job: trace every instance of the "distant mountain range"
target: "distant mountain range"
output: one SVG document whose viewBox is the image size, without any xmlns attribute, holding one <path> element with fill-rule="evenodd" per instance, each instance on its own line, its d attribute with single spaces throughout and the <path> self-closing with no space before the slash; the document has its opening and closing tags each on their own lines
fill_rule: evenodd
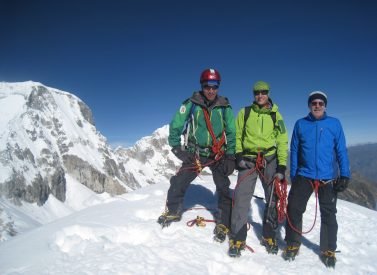
<svg viewBox="0 0 377 275">
<path fill-rule="evenodd" d="M 349 155 L 351 168 L 352 172 L 358 173 L 367 179 L 377 184 L 377 143 L 370 143 L 366 144 L 353 146 L 348 147 L 348 153 Z"/>
<path fill-rule="evenodd" d="M 349 188 L 344 192 L 339 194 L 339 198 L 376 210 L 377 208 L 377 143 L 371 143 L 362 145 L 350 146 L 348 149 L 348 153 L 350 161 L 351 172 L 352 174 Z"/>
<path fill-rule="evenodd" d="M 356 172 L 352 172 L 351 179 L 348 189 L 343 192 L 338 194 L 338 198 L 361 205 L 374 210 L 377 210 L 377 183 L 370 181 L 363 176 Z"/>
</svg>

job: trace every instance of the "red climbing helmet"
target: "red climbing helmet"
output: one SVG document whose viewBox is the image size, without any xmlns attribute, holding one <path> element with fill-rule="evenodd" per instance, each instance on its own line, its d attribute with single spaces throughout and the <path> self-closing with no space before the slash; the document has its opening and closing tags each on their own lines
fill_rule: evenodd
<svg viewBox="0 0 377 275">
<path fill-rule="evenodd" d="M 214 69 L 205 69 L 201 74 L 200 81 L 201 85 L 204 82 L 213 81 L 217 81 L 220 85 L 221 77 L 218 71 Z"/>
</svg>

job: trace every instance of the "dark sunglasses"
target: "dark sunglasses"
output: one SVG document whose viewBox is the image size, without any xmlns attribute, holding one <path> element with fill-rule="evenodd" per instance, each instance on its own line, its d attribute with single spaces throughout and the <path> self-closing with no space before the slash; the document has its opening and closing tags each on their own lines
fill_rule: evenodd
<svg viewBox="0 0 377 275">
<path fill-rule="evenodd" d="M 257 90 L 259 91 L 254 91 L 254 94 L 255 96 L 260 94 L 264 95 L 268 95 L 269 91 L 267 90 Z"/>
<path fill-rule="evenodd" d="M 316 106 L 318 105 L 322 107 L 326 104 L 322 101 L 312 101 L 311 104 L 311 106 Z"/>
<path fill-rule="evenodd" d="M 203 88 L 207 90 L 212 90 L 210 89 L 214 90 L 218 90 L 219 86 L 215 85 L 211 86 L 207 85 L 204 85 Z"/>
</svg>

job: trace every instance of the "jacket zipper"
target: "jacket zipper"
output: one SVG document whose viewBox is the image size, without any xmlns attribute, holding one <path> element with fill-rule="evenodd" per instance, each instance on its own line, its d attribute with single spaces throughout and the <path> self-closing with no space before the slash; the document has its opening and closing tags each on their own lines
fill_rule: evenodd
<svg viewBox="0 0 377 275">
<path fill-rule="evenodd" d="M 316 178 L 314 179 L 318 179 L 318 157 L 317 159 L 318 151 L 318 125 L 317 121 L 315 122 L 316 126 L 316 136 L 315 151 L 315 157 L 316 173 Z"/>
</svg>

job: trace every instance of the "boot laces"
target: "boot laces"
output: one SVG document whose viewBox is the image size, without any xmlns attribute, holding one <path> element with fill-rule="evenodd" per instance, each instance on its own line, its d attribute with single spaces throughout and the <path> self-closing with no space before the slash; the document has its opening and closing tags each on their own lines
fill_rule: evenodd
<svg viewBox="0 0 377 275">
<path fill-rule="evenodd" d="M 335 256 L 335 252 L 328 250 L 329 251 L 322 252 L 323 256 L 330 258 L 337 258 Z"/>
<path fill-rule="evenodd" d="M 297 252 L 299 249 L 299 247 L 297 246 L 287 246 L 285 250 L 287 252 Z"/>
<path fill-rule="evenodd" d="M 272 238 L 263 238 L 263 240 L 267 245 L 271 246 L 275 246 L 276 244 L 276 240 Z"/>
<path fill-rule="evenodd" d="M 237 241 L 231 240 L 229 241 L 230 245 L 231 248 L 244 249 L 245 245 L 245 242 L 243 241 Z"/>
<path fill-rule="evenodd" d="M 162 215 L 160 216 L 165 218 L 165 220 L 170 220 L 179 219 L 180 217 L 180 215 L 170 213 L 169 210 L 167 210 L 161 214 Z"/>
<path fill-rule="evenodd" d="M 222 233 L 226 235 L 229 231 L 229 230 L 226 226 L 222 224 L 218 224 L 217 226 L 216 224 L 215 233 Z"/>
</svg>

